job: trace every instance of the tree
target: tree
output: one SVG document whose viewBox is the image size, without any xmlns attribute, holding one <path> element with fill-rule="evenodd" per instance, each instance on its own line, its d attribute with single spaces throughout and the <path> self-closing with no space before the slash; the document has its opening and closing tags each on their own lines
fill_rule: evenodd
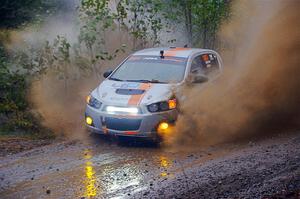
<svg viewBox="0 0 300 199">
<path fill-rule="evenodd" d="M 193 43 L 197 46 L 201 46 L 205 48 L 216 48 L 216 35 L 222 21 L 227 17 L 228 17 L 229 5 L 228 1 L 222 0 L 213 0 L 215 1 L 207 0 L 198 0 L 199 1 L 193 6 L 192 11 L 194 17 L 193 21 L 193 25 L 195 36 L 193 39 Z"/>
<path fill-rule="evenodd" d="M 221 23 L 224 18 L 228 17 L 229 7 L 230 0 L 168 0 L 165 5 L 165 9 L 162 10 L 166 19 L 172 21 L 176 21 L 180 23 L 184 23 L 186 32 L 188 37 L 189 45 L 201 47 L 206 48 L 214 48 L 216 44 L 216 34 Z"/>
<path fill-rule="evenodd" d="M 49 15 L 57 9 L 60 5 L 59 0 L 24 0 L 5 0 L 0 2 L 0 28 L 16 28 L 21 25 L 25 25 L 26 23 L 38 18 L 40 16 L 45 15 Z"/>
<path fill-rule="evenodd" d="M 117 6 L 120 7 L 127 12 L 124 16 L 126 17 L 124 25 L 128 28 L 129 32 L 134 38 L 133 43 L 134 49 L 140 48 L 144 48 L 149 42 L 152 47 L 160 43 L 159 34 L 163 27 L 161 17 L 160 17 L 163 6 L 163 2 L 158 0 L 138 0 L 140 1 L 132 0 L 121 0 Z"/>
</svg>

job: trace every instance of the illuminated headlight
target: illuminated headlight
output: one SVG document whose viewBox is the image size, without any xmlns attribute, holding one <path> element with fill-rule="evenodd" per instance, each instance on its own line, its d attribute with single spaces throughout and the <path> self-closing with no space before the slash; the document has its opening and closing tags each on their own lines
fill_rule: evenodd
<svg viewBox="0 0 300 199">
<path fill-rule="evenodd" d="M 158 131 L 162 131 L 168 129 L 169 128 L 169 124 L 166 122 L 161 122 L 158 127 Z"/>
<path fill-rule="evenodd" d="M 149 112 L 159 112 L 171 110 L 176 108 L 177 107 L 177 103 L 176 99 L 171 99 L 171 100 L 159 102 L 151 104 L 147 106 Z"/>
<path fill-rule="evenodd" d="M 94 108 L 99 109 L 100 108 L 102 103 L 96 99 L 96 98 L 91 95 L 90 95 L 88 96 L 87 96 L 86 100 L 87 104 Z"/>
<path fill-rule="evenodd" d="M 111 106 L 107 106 L 106 109 L 107 112 L 112 113 L 116 113 L 117 111 L 117 113 L 121 112 L 119 113 L 124 113 L 137 114 L 139 111 L 139 109 L 135 107 L 119 107 Z"/>
<path fill-rule="evenodd" d="M 93 119 L 91 117 L 87 116 L 86 118 L 86 122 L 88 125 L 92 125 L 93 123 Z"/>
</svg>

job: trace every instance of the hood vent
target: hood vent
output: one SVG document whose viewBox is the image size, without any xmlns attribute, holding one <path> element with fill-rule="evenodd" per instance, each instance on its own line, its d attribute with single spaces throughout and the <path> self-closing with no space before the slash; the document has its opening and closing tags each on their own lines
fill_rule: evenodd
<svg viewBox="0 0 300 199">
<path fill-rule="evenodd" d="M 116 89 L 116 93 L 122 95 L 140 95 L 144 93 L 145 91 L 146 90 L 134 89 Z"/>
</svg>

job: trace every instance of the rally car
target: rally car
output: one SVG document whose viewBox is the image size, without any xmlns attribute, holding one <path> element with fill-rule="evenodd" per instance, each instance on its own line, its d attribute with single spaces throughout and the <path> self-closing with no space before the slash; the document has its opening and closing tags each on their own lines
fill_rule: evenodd
<svg viewBox="0 0 300 199">
<path fill-rule="evenodd" d="M 154 48 L 146 49 L 136 52 L 129 56 L 114 70 L 105 72 L 103 76 L 106 78 L 86 99 L 87 103 L 85 114 L 85 120 L 87 128 L 92 132 L 111 135 L 149 138 L 155 140 L 159 139 L 161 134 L 167 131 L 176 121 L 178 114 L 178 100 L 174 94 L 174 90 L 186 83 L 191 84 L 203 83 L 211 80 L 218 76 L 222 70 L 222 60 L 218 53 L 212 50 L 205 49 L 189 48 L 170 47 L 168 48 Z"/>
</svg>

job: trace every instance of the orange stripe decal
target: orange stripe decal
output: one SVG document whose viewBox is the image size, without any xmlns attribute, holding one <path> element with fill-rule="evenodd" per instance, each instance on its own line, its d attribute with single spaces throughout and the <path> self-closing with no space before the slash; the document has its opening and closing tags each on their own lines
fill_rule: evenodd
<svg viewBox="0 0 300 199">
<path fill-rule="evenodd" d="M 191 50 L 189 49 L 191 48 L 174 48 L 169 50 L 168 50 L 164 52 L 164 56 L 176 56 L 179 51 Z"/>
<path fill-rule="evenodd" d="M 129 100 L 128 103 L 128 105 L 136 106 L 139 105 L 140 102 L 144 96 L 146 92 L 142 93 L 144 94 L 138 95 L 132 95 Z M 139 89 L 147 91 L 148 90 L 151 88 L 151 83 L 141 83 L 139 87 Z"/>
</svg>

